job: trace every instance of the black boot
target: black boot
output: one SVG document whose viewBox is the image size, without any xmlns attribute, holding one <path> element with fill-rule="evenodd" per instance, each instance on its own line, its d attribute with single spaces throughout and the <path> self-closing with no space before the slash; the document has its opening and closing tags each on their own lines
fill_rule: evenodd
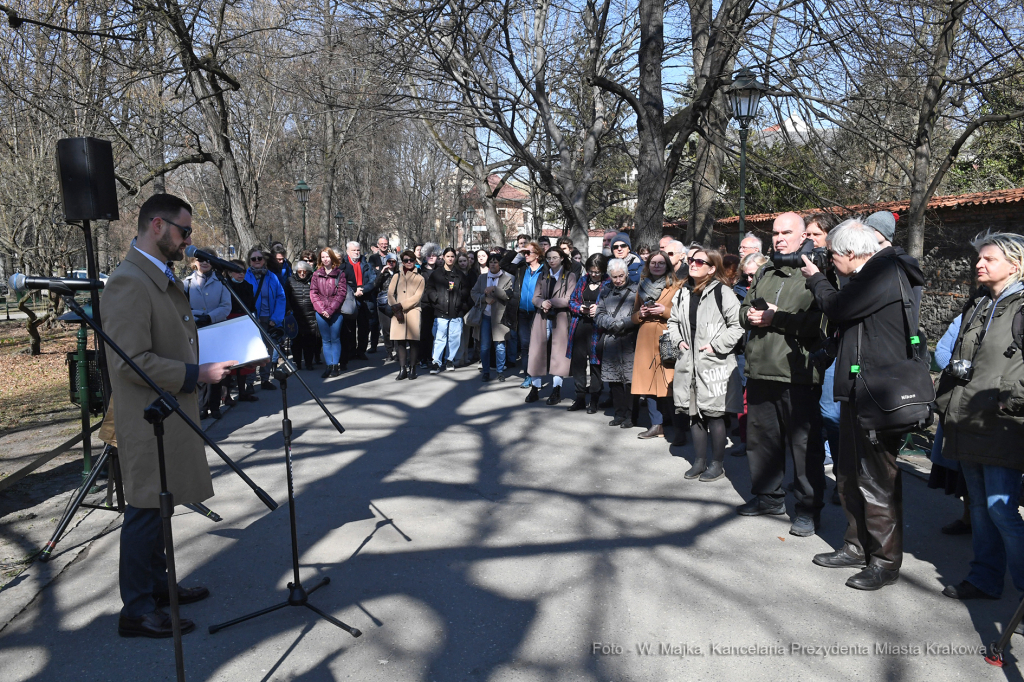
<svg viewBox="0 0 1024 682">
<path fill-rule="evenodd" d="M 705 458 L 696 458 L 693 465 L 684 475 L 684 478 L 690 480 L 701 476 L 707 469 Z"/>
<path fill-rule="evenodd" d="M 560 393 L 560 386 L 555 386 L 553 390 L 547 401 L 546 400 L 547 405 L 556 405 L 560 402 L 561 398 Z"/>
<path fill-rule="evenodd" d="M 333 369 L 333 365 L 327 365 L 325 371 L 321 374 L 321 378 L 325 379 L 330 377 L 332 373 Z"/>
<path fill-rule="evenodd" d="M 701 482 L 710 482 L 718 480 L 724 476 L 724 469 L 723 462 L 719 459 L 714 459 L 709 465 L 705 471 L 700 475 L 699 480 Z"/>
<path fill-rule="evenodd" d="M 535 386 L 531 386 L 528 394 L 524 402 L 527 403 L 531 403 L 535 402 L 539 400 L 539 389 Z"/>
<path fill-rule="evenodd" d="M 591 394 L 590 401 L 587 408 L 587 414 L 596 414 L 598 411 L 598 406 L 599 402 L 600 394 L 595 393 Z"/>
<path fill-rule="evenodd" d="M 409 371 L 409 379 L 414 381 L 417 377 L 417 366 L 413 363 Z"/>
<path fill-rule="evenodd" d="M 574 411 L 578 411 L 584 409 L 585 405 L 585 397 L 581 394 L 577 394 L 574 402 L 568 407 L 567 411 L 573 412 Z"/>
<path fill-rule="evenodd" d="M 402 367 L 396 378 L 397 381 L 408 379 L 408 371 L 406 367 Z"/>
</svg>

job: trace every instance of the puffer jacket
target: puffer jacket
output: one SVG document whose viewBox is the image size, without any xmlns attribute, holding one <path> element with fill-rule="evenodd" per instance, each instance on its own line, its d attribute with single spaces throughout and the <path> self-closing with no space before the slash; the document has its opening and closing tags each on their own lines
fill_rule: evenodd
<svg viewBox="0 0 1024 682">
<path fill-rule="evenodd" d="M 202 320 L 207 324 L 214 324 L 226 320 L 232 309 L 232 300 L 229 291 L 213 272 L 205 276 L 197 271 L 188 276 L 183 282 L 186 294 L 189 298 L 193 314 L 198 324 L 204 314 L 210 321 Z"/>
<path fill-rule="evenodd" d="M 340 309 L 346 298 L 348 285 L 343 270 L 335 268 L 328 272 L 322 267 L 316 270 L 311 278 L 310 295 L 315 312 L 325 318 L 329 318 Z"/>
<path fill-rule="evenodd" d="M 799 268 L 777 267 L 770 260 L 755 274 L 755 282 L 742 302 L 739 314 L 740 324 L 750 332 L 745 349 L 745 371 L 747 378 L 797 384 L 822 384 L 822 372 L 813 366 L 809 359 L 810 354 L 821 346 L 824 317 Z M 750 325 L 747 319 L 747 313 L 753 302 L 760 298 L 779 307 L 768 327 L 757 327 Z"/>
<path fill-rule="evenodd" d="M 1004 354 L 1012 343 L 1012 320 L 1024 303 L 1024 291 L 1018 288 L 997 301 L 992 315 L 992 301 L 986 294 L 972 300 L 964 311 L 963 323 L 952 357 L 952 362 L 962 359 L 971 360 L 974 367 L 973 377 L 966 384 L 944 374 L 940 380 L 938 402 L 944 433 L 942 456 L 948 459 L 1024 470 L 1024 451 L 1020 448 L 1024 438 L 1024 364 L 1019 350 L 1007 358 Z M 1000 410 L 1000 403 L 1006 404 L 1010 411 Z M 982 337 L 986 324 L 989 330 Z"/>
<path fill-rule="evenodd" d="M 300 335 L 317 335 L 316 313 L 310 295 L 312 276 L 304 281 L 296 274 L 294 274 L 285 282 L 285 292 L 288 309 L 292 311 L 297 323 Z"/>
<path fill-rule="evenodd" d="M 461 272 L 456 267 L 448 271 L 443 265 L 433 270 L 427 280 L 424 297 L 433 310 L 435 318 L 453 319 L 462 317 L 471 308 L 470 295 L 470 290 Z"/>
<path fill-rule="evenodd" d="M 692 385 L 696 381 L 696 412 L 718 417 L 726 413 L 743 413 L 743 387 L 734 348 L 745 332 L 739 323 L 740 302 L 730 288 L 712 280 L 701 292 L 697 310 L 696 338 L 691 337 L 689 313 L 690 299 L 694 294 L 689 286 L 682 286 L 674 298 L 668 328 L 672 342 L 678 349 L 680 342 L 685 342 L 689 350 L 682 350 L 676 362 L 673 381 L 674 405 L 683 412 L 689 411 Z M 720 289 L 722 306 L 720 311 L 715 289 Z M 702 352 L 698 349 L 711 345 L 714 353 Z"/>
<path fill-rule="evenodd" d="M 633 303 L 636 299 L 638 284 L 628 281 L 622 288 L 617 288 L 610 282 L 606 284 L 600 296 L 595 324 L 600 329 L 601 335 L 598 343 L 602 380 L 607 382 L 629 384 L 632 380 L 637 331 L 637 327 L 632 320 Z"/>
</svg>

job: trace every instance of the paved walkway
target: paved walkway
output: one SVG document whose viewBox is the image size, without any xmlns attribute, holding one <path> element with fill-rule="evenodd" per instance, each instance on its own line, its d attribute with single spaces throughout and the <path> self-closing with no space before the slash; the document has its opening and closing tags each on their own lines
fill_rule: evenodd
<svg viewBox="0 0 1024 682">
<path fill-rule="evenodd" d="M 905 475 L 907 557 L 899 584 L 871 594 L 844 587 L 851 570 L 827 570 L 810 564 L 811 555 L 838 545 L 845 524 L 839 507 L 827 505 L 820 537 L 789 537 L 787 517 L 739 518 L 733 510 L 749 489 L 746 459 L 727 457 L 727 479 L 706 485 L 681 479 L 692 452 L 606 426 L 608 416 L 571 413 L 539 403 L 526 407 L 518 382 L 481 384 L 474 368 L 397 383 L 390 368 L 365 367 L 328 382 L 303 373 L 348 430 L 339 437 L 294 380 L 291 389 L 300 559 L 305 584 L 327 575 L 332 582 L 311 597 L 317 606 L 365 632 L 356 640 L 304 609 L 289 608 L 210 636 L 207 626 L 283 600 L 291 576 L 279 392 L 261 392 L 259 402 L 232 411 L 209 431 L 241 466 L 283 505 L 273 514 L 212 454 L 217 495 L 209 503 L 225 520 L 218 524 L 182 511 L 173 520 L 181 583 L 208 585 L 212 598 L 182 610 L 200 626 L 183 640 L 189 680 L 625 681 L 696 680 L 1021 680 L 1015 662 L 1001 672 L 966 651 L 992 642 L 1015 608 L 1010 585 L 1001 601 L 961 604 L 940 596 L 940 588 L 966 575 L 971 540 L 940 535 L 938 528 L 959 515 L 961 505 Z M 0 676 L 4 680 L 173 680 L 172 642 L 118 638 L 118 519 L 102 518 L 93 533 L 62 544 L 65 560 L 35 565 L 0 595 Z"/>
</svg>

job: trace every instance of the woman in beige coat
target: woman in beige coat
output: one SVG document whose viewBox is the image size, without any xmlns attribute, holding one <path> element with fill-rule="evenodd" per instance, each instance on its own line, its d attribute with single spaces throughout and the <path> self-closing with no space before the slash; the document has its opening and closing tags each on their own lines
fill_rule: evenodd
<svg viewBox="0 0 1024 682">
<path fill-rule="evenodd" d="M 390 336 L 397 353 L 400 370 L 395 380 L 415 379 L 420 336 L 421 302 L 425 285 L 424 278 L 415 271 L 416 263 L 415 253 L 408 250 L 401 254 L 401 269 L 392 279 L 388 289 L 387 300 L 393 311 L 390 332 Z"/>
<path fill-rule="evenodd" d="M 658 403 L 669 395 L 673 377 L 673 370 L 662 366 L 659 345 L 660 337 L 666 330 L 672 307 L 672 300 L 679 286 L 668 256 L 664 251 L 652 253 L 643 269 L 636 299 L 634 304 L 632 322 L 639 326 L 634 359 L 631 391 L 636 395 L 645 397 L 652 424 L 650 428 L 637 436 L 642 439 L 664 437 L 663 416 Z"/>
<path fill-rule="evenodd" d="M 560 390 L 563 378 L 570 374 L 570 361 L 566 356 L 568 346 L 570 317 L 569 300 L 577 281 L 576 275 L 570 271 L 570 257 L 558 248 L 552 247 L 545 254 L 546 265 L 537 281 L 533 301 L 535 309 L 531 330 L 531 340 L 528 359 L 528 372 L 532 379 L 532 386 L 525 402 L 530 403 L 539 400 L 539 390 L 542 384 L 542 377 L 546 374 L 552 374 L 553 390 L 547 401 L 547 405 L 557 405 L 560 401 Z"/>
</svg>

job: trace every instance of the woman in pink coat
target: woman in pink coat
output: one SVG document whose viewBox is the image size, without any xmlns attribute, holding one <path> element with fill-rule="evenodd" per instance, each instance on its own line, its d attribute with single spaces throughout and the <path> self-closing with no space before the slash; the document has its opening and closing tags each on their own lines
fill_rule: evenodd
<svg viewBox="0 0 1024 682">
<path fill-rule="evenodd" d="M 538 400 L 543 375 L 552 374 L 553 390 L 547 401 L 547 405 L 557 405 L 561 399 L 560 390 L 563 379 L 570 373 L 570 360 L 566 357 L 569 335 L 570 315 L 569 300 L 577 281 L 577 276 L 570 271 L 569 256 L 559 249 L 552 246 L 545 254 L 546 265 L 537 281 L 534 292 L 533 302 L 535 309 L 531 330 L 531 341 L 528 358 L 528 372 L 532 379 L 532 385 L 525 402 L 529 404 Z"/>
<path fill-rule="evenodd" d="M 341 355 L 341 330 L 343 317 L 340 310 L 347 294 L 347 283 L 340 266 L 340 259 L 331 248 L 327 247 L 320 252 L 319 259 L 321 265 L 312 276 L 310 287 L 310 296 L 316 315 L 316 321 L 322 338 L 324 359 L 327 366 L 322 378 L 339 376 L 342 370 L 340 365 Z"/>
</svg>

